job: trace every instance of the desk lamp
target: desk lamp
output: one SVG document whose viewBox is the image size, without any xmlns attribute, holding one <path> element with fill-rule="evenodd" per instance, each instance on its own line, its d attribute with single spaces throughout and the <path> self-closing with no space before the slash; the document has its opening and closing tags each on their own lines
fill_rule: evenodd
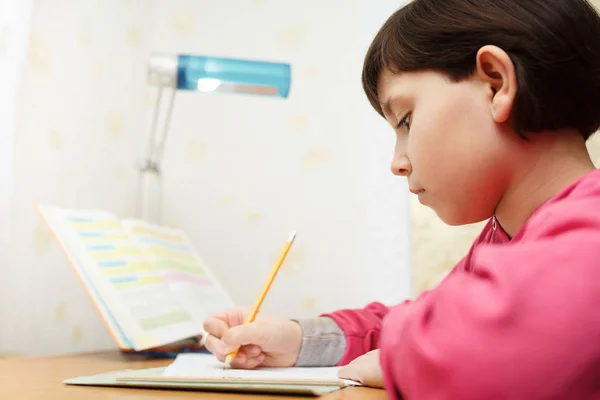
<svg viewBox="0 0 600 400">
<path fill-rule="evenodd" d="M 137 202 L 137 215 L 148 222 L 159 223 L 161 218 L 161 163 L 173 108 L 176 91 L 184 90 L 208 93 L 216 92 L 245 94 L 283 98 L 287 98 L 290 90 L 291 68 L 289 64 L 274 62 L 183 54 L 154 54 L 149 58 L 147 80 L 149 85 L 158 88 L 150 128 L 149 139 L 144 159 L 139 166 L 139 177 Z M 164 90 L 171 90 L 165 111 L 160 111 Z M 160 114 L 164 114 L 162 130 L 158 128 Z"/>
</svg>

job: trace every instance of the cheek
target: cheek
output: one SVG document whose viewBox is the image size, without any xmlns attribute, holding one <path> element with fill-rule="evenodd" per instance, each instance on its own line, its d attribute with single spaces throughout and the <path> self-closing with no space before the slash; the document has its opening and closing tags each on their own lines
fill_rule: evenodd
<svg viewBox="0 0 600 400">
<path fill-rule="evenodd" d="M 427 111 L 423 109 L 415 114 L 408 141 L 408 154 L 417 175 L 434 173 L 435 175 L 452 173 L 452 169 L 459 161 L 461 156 L 457 153 L 464 144 L 463 133 L 457 126 L 456 116 L 453 112 L 453 108 L 447 105 L 430 103 Z"/>
<path fill-rule="evenodd" d="M 445 176 L 453 183 L 451 187 L 445 186 L 454 200 L 452 207 L 455 213 L 455 217 L 461 224 L 477 222 L 490 217 L 493 213 L 496 206 L 506 187 L 507 167 L 504 162 L 508 154 L 506 144 L 503 140 L 504 136 L 494 121 L 485 105 L 465 102 L 463 107 L 458 107 L 454 125 L 450 133 L 455 140 L 446 144 L 454 160 L 445 162 Z"/>
<path fill-rule="evenodd" d="M 442 93 L 437 99 L 427 104 L 427 110 L 422 109 L 415 113 L 414 122 L 409 135 L 407 151 L 415 172 L 419 178 L 428 179 L 425 183 L 446 190 L 452 190 L 452 187 L 461 187 L 461 191 L 469 186 L 487 185 L 489 174 L 495 174 L 503 151 L 499 138 L 501 137 L 485 103 L 472 96 L 467 91 L 461 96 Z"/>
<path fill-rule="evenodd" d="M 438 163 L 444 163 L 446 168 L 452 171 L 454 165 L 462 169 L 479 166 L 488 159 L 489 152 L 494 150 L 490 139 L 493 139 L 495 126 L 487 105 L 474 95 L 469 96 L 469 91 L 465 91 L 462 96 L 448 96 L 451 100 L 445 100 L 445 106 L 439 105 L 437 116 L 431 120 L 429 146 L 436 148 L 436 158 Z"/>
</svg>

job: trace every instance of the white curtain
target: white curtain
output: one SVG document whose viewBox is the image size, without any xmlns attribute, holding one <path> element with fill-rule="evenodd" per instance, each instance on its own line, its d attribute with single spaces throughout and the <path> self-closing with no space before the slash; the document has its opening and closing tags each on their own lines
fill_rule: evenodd
<svg viewBox="0 0 600 400">
<path fill-rule="evenodd" d="M 10 262 L 11 246 L 10 242 L 11 232 L 11 203 L 14 181 L 14 140 L 17 115 L 17 102 L 19 89 L 25 63 L 32 10 L 34 4 L 34 0 L 0 0 L 0 270 L 6 269 Z"/>
</svg>

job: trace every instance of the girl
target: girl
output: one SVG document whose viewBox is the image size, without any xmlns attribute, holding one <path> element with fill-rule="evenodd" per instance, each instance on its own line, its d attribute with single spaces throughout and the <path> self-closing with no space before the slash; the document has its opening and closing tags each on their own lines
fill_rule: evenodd
<svg viewBox="0 0 600 400">
<path fill-rule="evenodd" d="M 591 399 L 600 397 L 600 176 L 587 153 L 586 141 L 600 126 L 600 18 L 586 0 L 415 0 L 391 16 L 375 37 L 365 59 L 362 79 L 365 92 L 375 110 L 390 123 L 397 137 L 391 172 L 406 179 L 421 203 L 432 208 L 445 223 L 457 225 L 489 220 L 467 255 L 438 286 L 414 300 L 390 308 L 375 302 L 362 309 L 339 310 L 313 319 L 295 321 L 262 316 L 250 325 L 243 325 L 244 310 L 228 310 L 206 320 L 207 348 L 222 360 L 232 350 L 242 347 L 232 366 L 244 369 L 260 366 L 341 365 L 340 376 L 361 381 L 366 385 L 384 387 L 392 399 Z"/>
</svg>

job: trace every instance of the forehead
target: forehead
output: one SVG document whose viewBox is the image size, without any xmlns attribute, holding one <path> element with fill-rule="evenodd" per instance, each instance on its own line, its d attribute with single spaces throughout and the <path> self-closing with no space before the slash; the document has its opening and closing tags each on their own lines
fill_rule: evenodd
<svg viewBox="0 0 600 400">
<path fill-rule="evenodd" d="M 438 93 L 442 88 L 450 83 L 444 75 L 438 72 L 428 70 L 420 71 L 401 72 L 395 73 L 388 69 L 384 69 L 379 76 L 377 90 L 378 96 L 378 100 L 385 114 L 389 114 L 395 103 L 405 103 L 413 100 L 418 94 L 422 95 L 427 92 Z"/>
</svg>

